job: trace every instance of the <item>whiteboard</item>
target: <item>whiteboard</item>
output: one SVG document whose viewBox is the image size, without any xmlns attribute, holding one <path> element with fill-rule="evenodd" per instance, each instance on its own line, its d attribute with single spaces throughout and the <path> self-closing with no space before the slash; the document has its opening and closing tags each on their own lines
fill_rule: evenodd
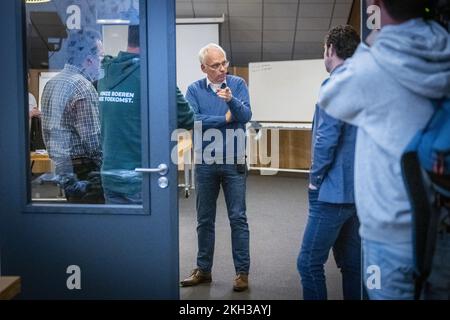
<svg viewBox="0 0 450 320">
<path fill-rule="evenodd" d="M 249 86 L 250 102 L 253 114 L 252 121 L 282 122 L 312 122 L 314 112 L 320 87 L 323 81 L 329 76 L 325 68 L 323 59 L 317 59 L 313 60 L 303 60 L 249 63 Z"/>
</svg>

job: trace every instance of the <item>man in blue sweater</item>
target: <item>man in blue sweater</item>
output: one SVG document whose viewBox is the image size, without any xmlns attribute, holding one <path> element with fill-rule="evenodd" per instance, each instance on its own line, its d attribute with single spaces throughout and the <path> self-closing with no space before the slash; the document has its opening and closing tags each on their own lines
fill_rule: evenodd
<svg viewBox="0 0 450 320">
<path fill-rule="evenodd" d="M 207 77 L 190 85 L 187 91 L 186 97 L 195 112 L 196 130 L 201 126 L 203 140 L 214 141 L 208 144 L 208 141 L 201 143 L 194 141 L 196 156 L 195 174 L 197 198 L 197 222 L 198 244 L 197 267 L 187 279 L 181 281 L 181 286 L 190 286 L 212 282 L 211 273 L 213 261 L 215 234 L 216 203 L 221 185 L 224 192 L 231 229 L 233 258 L 236 274 L 233 287 L 235 291 L 245 291 L 248 287 L 248 275 L 250 263 L 249 250 L 249 231 L 246 214 L 246 204 L 245 200 L 247 168 L 245 162 L 245 125 L 251 118 L 251 113 L 248 90 L 244 80 L 238 77 L 227 75 L 228 62 L 224 50 L 216 44 L 209 44 L 200 50 L 199 55 L 202 70 Z"/>
<path fill-rule="evenodd" d="M 313 123 L 312 138 L 312 161 L 310 173 L 309 198 L 309 216 L 303 239 L 301 251 L 298 260 L 298 269 L 300 273 L 303 289 L 303 299 L 308 300 L 327 300 L 327 290 L 325 280 L 324 265 L 328 258 L 331 247 L 337 264 L 343 276 L 343 299 L 361 299 L 361 244 L 358 232 L 359 225 L 354 202 L 354 159 L 356 136 L 356 127 L 331 117 L 322 109 L 316 106 Z M 360 41 L 359 36 L 353 28 L 347 25 L 335 27 L 329 31 L 325 39 L 324 62 L 327 71 L 332 74 L 340 68 L 346 59 L 352 56 Z"/>
</svg>

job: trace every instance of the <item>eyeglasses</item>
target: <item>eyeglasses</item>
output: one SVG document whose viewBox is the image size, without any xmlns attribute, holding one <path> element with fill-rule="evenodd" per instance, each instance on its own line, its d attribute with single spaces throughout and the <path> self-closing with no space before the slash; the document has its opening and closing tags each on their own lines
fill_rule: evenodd
<svg viewBox="0 0 450 320">
<path fill-rule="evenodd" d="M 212 69 L 214 70 L 218 70 L 222 65 L 223 68 L 227 68 L 229 66 L 230 62 L 229 61 L 225 61 L 221 63 L 217 63 L 212 65 L 204 64 L 206 65 Z"/>
</svg>

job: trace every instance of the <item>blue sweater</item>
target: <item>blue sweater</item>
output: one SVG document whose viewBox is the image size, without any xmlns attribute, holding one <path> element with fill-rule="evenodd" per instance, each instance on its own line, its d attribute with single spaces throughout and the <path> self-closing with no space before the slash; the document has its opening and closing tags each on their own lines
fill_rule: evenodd
<svg viewBox="0 0 450 320">
<path fill-rule="evenodd" d="M 232 93 L 233 99 L 227 103 L 216 94 L 207 84 L 206 78 L 197 81 L 189 86 L 186 94 L 186 98 L 193 108 L 195 115 L 195 128 L 197 128 L 201 122 L 203 142 L 197 141 L 199 137 L 194 135 L 194 144 L 196 155 L 196 163 L 199 163 L 200 156 L 203 155 L 202 162 L 209 164 L 215 161 L 217 163 L 244 163 L 245 159 L 245 124 L 251 119 L 252 113 L 250 107 L 248 90 L 244 80 L 238 77 L 227 75 L 226 82 Z M 229 109 L 232 115 L 232 121 L 227 124 L 225 115 Z"/>
</svg>

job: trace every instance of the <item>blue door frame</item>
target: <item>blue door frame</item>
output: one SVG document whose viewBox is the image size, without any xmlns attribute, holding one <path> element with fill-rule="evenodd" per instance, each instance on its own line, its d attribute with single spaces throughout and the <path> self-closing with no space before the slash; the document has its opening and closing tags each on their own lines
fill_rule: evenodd
<svg viewBox="0 0 450 320">
<path fill-rule="evenodd" d="M 25 7 L 23 0 L 2 0 L 0 4 L 0 38 L 3 44 L 0 53 L 3 69 L 0 79 L 0 149 L 3 155 L 0 161 L 0 251 L 2 275 L 19 275 L 22 279 L 22 298 L 52 299 L 179 299 L 179 259 L 178 224 L 177 167 L 169 161 L 172 145 L 170 141 L 171 133 L 176 124 L 175 95 L 175 0 L 153 0 L 141 1 L 146 17 L 146 49 L 141 52 L 146 81 L 148 107 L 142 112 L 149 121 L 143 121 L 144 166 L 156 167 L 161 163 L 169 164 L 169 188 L 159 189 L 157 181 L 159 175 L 149 175 L 143 191 L 150 195 L 144 207 L 151 214 L 105 214 L 105 209 L 100 210 L 90 207 L 69 208 L 29 205 L 28 177 L 29 153 L 25 129 L 28 124 L 28 107 L 26 100 L 25 32 L 23 22 Z M 67 269 L 72 264 L 81 268 L 81 290 L 69 290 L 65 284 L 69 276 Z"/>
</svg>

